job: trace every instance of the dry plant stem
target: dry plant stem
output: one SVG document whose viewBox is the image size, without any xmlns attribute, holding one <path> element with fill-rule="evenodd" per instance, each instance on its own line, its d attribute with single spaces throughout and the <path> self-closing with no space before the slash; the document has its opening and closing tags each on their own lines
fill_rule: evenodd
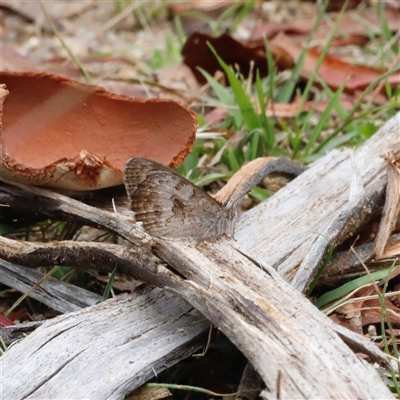
<svg viewBox="0 0 400 400">
<path fill-rule="evenodd" d="M 217 397 L 232 397 L 236 395 L 238 393 L 219 393 L 200 387 L 193 386 L 187 385 L 171 384 L 163 383 L 149 383 L 145 386 L 151 388 L 155 388 L 162 387 L 174 390 L 182 390 L 190 392 L 194 392 L 206 394 L 210 396 Z"/>
<path fill-rule="evenodd" d="M 53 269 L 41 277 L 35 282 L 31 285 L 31 287 L 24 292 L 12 305 L 4 314 L 4 316 L 8 317 L 12 311 L 22 303 L 24 299 L 25 299 L 30 296 L 34 291 L 51 277 L 51 275 L 55 273 L 55 272 L 61 267 L 57 266 L 52 268 Z"/>
<path fill-rule="evenodd" d="M 91 78 L 88 72 L 84 66 L 80 61 L 73 53 L 66 43 L 62 36 L 54 24 L 52 20 L 47 12 L 45 7 L 43 4 L 42 0 L 38 0 L 40 1 L 41 8 L 45 16 L 47 21 L 56 37 L 58 38 L 61 43 L 63 47 L 67 52 L 69 56 L 75 63 L 81 71 L 84 76 L 87 83 L 91 85 L 92 81 Z"/>
<path fill-rule="evenodd" d="M 145 281 L 154 285 L 163 286 L 161 263 L 155 263 L 151 257 L 144 257 L 133 249 L 118 245 L 105 243 L 68 241 L 45 243 L 26 242 L 13 240 L 0 236 L 0 258 L 15 263 L 34 268 L 41 266 L 50 266 L 57 265 L 66 266 L 110 272 L 116 267 L 118 272 L 126 274 L 136 279 Z"/>
</svg>

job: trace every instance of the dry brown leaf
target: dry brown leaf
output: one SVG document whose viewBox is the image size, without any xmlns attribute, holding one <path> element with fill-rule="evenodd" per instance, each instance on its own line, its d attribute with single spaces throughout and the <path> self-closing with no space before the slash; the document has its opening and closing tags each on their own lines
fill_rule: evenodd
<svg viewBox="0 0 400 400">
<path fill-rule="evenodd" d="M 360 66 L 352 65 L 335 57 L 326 56 L 323 61 L 318 71 L 318 75 L 322 78 L 329 87 L 336 90 L 347 80 L 346 86 L 344 90 L 347 93 L 353 93 L 358 90 L 364 90 L 371 83 L 387 71 L 382 69 L 365 66 Z M 302 46 L 290 39 L 287 35 L 280 33 L 271 41 L 271 45 L 278 47 L 289 56 L 292 58 L 292 66 L 296 63 L 302 51 Z M 320 54 L 316 49 L 308 49 L 302 67 L 301 76 L 304 80 L 308 80 L 315 71 Z M 400 73 L 396 73 L 387 78 L 388 83 L 394 88 L 400 84 Z M 285 69 L 291 66 L 286 63 L 287 58 L 285 58 L 285 63 L 280 62 L 280 67 Z M 387 91 L 384 85 L 382 89 L 383 94 Z"/>
<path fill-rule="evenodd" d="M 400 258 L 400 239 L 397 239 L 387 244 L 381 257 L 381 259 L 394 258 Z"/>
<path fill-rule="evenodd" d="M 176 65 L 159 69 L 154 72 L 157 82 L 165 88 L 167 88 L 177 92 L 180 94 L 180 99 L 185 98 L 188 102 L 199 93 L 200 86 L 195 77 L 191 69 L 184 63 L 181 63 Z"/>
<path fill-rule="evenodd" d="M 373 324 L 379 324 L 382 318 L 381 305 L 379 299 L 372 299 L 370 300 L 366 300 L 363 305 L 362 316 L 362 322 L 363 326 Z M 388 313 L 389 318 L 392 324 L 396 324 L 400 323 L 400 309 L 392 303 L 389 299 L 385 297 L 384 303 L 386 308 L 389 312 Z"/>
</svg>

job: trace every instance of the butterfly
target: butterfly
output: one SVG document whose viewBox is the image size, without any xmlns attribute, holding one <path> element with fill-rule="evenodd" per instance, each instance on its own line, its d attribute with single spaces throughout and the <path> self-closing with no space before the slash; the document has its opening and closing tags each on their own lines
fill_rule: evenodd
<svg viewBox="0 0 400 400">
<path fill-rule="evenodd" d="M 143 158 L 132 158 L 125 164 L 124 181 L 129 201 L 129 208 L 134 211 L 136 220 L 141 222 L 146 232 L 153 236 L 166 239 L 191 239 L 200 240 L 208 238 L 216 238 L 225 234 L 229 237 L 233 237 L 236 218 L 236 209 L 224 207 L 219 203 L 195 185 L 174 171 L 157 162 Z"/>
</svg>

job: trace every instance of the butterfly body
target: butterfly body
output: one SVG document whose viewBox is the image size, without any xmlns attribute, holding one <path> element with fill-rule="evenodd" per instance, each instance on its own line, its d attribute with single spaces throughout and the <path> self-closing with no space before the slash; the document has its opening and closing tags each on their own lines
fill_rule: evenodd
<svg viewBox="0 0 400 400">
<path fill-rule="evenodd" d="M 150 234 L 157 237 L 169 239 L 195 239 L 216 238 L 223 235 L 233 236 L 236 216 L 233 209 L 222 207 L 219 203 L 196 186 L 177 173 L 157 162 L 142 158 L 132 158 L 125 164 L 124 179 L 129 201 L 129 208 L 135 212 L 135 218 L 143 224 L 143 228 Z"/>
</svg>

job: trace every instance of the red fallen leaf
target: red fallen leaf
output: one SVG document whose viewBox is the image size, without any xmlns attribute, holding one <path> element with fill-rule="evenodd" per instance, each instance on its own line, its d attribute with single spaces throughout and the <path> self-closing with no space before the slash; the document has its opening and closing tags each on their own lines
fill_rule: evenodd
<svg viewBox="0 0 400 400">
<path fill-rule="evenodd" d="M 336 323 L 349 329 L 357 333 L 363 334 L 362 328 L 361 319 L 356 317 L 351 319 L 350 320 L 343 317 L 339 317 L 338 314 L 335 313 L 331 315 L 330 314 L 329 318 Z"/>
<path fill-rule="evenodd" d="M 363 359 L 367 359 L 366 360 L 370 359 L 370 356 L 364 353 L 356 352 L 355 354 L 359 357 Z"/>
<path fill-rule="evenodd" d="M 26 314 L 26 309 L 24 308 L 22 308 L 18 310 L 14 312 L 12 312 L 9 316 L 9 320 L 10 318 L 13 322 L 14 321 L 18 319 L 19 319 Z"/>
<path fill-rule="evenodd" d="M 90 190 L 122 184 L 122 172 L 125 162 L 132 157 L 145 157 L 156 160 L 171 167 L 179 166 L 185 157 L 189 153 L 194 140 L 197 123 L 195 114 L 185 106 L 169 99 L 139 99 L 113 94 L 99 87 L 83 84 L 51 73 L 15 73 L 2 71 L 0 75 L 0 81 L 3 85 L 0 95 L 2 118 L 2 129 L 1 133 L 2 153 L 1 175 L 23 183 L 34 184 L 74 190 Z"/>
<path fill-rule="evenodd" d="M 238 65 L 242 74 L 247 77 L 250 70 L 250 62 L 254 61 L 254 70 L 259 69 L 261 77 L 267 75 L 267 66 L 264 45 L 258 45 L 251 47 L 247 47 L 242 44 L 227 34 L 223 34 L 218 37 L 214 37 L 197 32 L 189 37 L 182 50 L 182 54 L 184 58 L 184 63 L 190 67 L 197 80 L 202 83 L 206 82 L 205 78 L 197 68 L 200 67 L 212 75 L 218 70 L 222 70 L 216 58 L 208 47 L 207 42 L 211 44 L 221 58 L 229 65 Z"/>
<path fill-rule="evenodd" d="M 11 326 L 15 325 L 14 321 L 0 313 L 0 326 L 6 327 L 7 326 Z"/>
<path fill-rule="evenodd" d="M 335 313 L 330 316 L 331 319 L 337 323 L 355 332 L 362 334 L 363 323 L 362 318 L 361 309 L 365 300 L 361 299 L 351 304 L 351 311 L 348 315 L 339 309 L 344 307 L 343 306 L 338 309 Z M 356 296 L 362 298 L 370 295 L 374 293 L 374 287 L 368 286 L 369 287 L 362 288 L 357 292 Z"/>
<path fill-rule="evenodd" d="M 319 76 L 325 81 L 328 86 L 335 90 L 338 89 L 343 82 L 348 79 L 345 90 L 348 93 L 353 93 L 358 90 L 363 90 L 372 82 L 386 72 L 384 69 L 362 66 L 352 65 L 335 57 L 326 56 L 321 65 L 318 71 Z M 298 59 L 302 49 L 300 45 L 296 43 L 283 33 L 279 33 L 271 42 L 274 46 L 279 47 L 289 55 L 292 59 L 293 65 Z M 305 58 L 300 76 L 307 81 L 315 69 L 317 61 L 320 55 L 318 51 L 314 49 L 308 49 Z M 400 84 L 400 73 L 396 73 L 388 78 L 389 84 L 394 88 Z M 286 68 L 289 66 L 285 63 L 280 65 L 281 68 Z M 385 93 L 385 88 L 383 85 L 382 92 Z"/>
<path fill-rule="evenodd" d="M 211 127 L 216 125 L 220 122 L 226 119 L 228 115 L 228 109 L 225 107 L 215 107 L 215 108 L 206 114 L 204 118 L 207 125 Z"/>
<path fill-rule="evenodd" d="M 366 325 L 377 324 L 381 322 L 381 307 L 380 303 L 378 299 L 368 300 L 364 301 L 363 305 L 362 316 L 362 322 L 363 326 Z M 385 298 L 384 302 L 387 310 L 391 310 L 394 312 L 389 312 L 388 315 L 392 324 L 400 324 L 400 309 L 391 303 L 389 299 Z"/>
</svg>

